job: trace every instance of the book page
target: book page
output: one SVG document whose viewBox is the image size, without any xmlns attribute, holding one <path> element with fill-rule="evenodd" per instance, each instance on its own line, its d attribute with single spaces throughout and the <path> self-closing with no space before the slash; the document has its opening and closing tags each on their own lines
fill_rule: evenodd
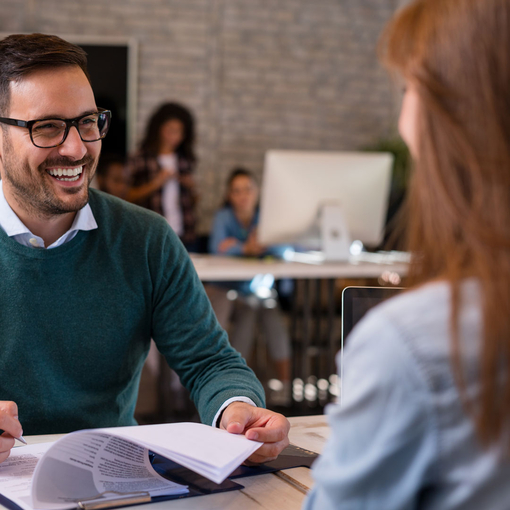
<svg viewBox="0 0 510 510">
<path fill-rule="evenodd" d="M 38 509 L 55 509 L 72 508 L 76 506 L 76 502 L 98 498 L 111 499 L 118 498 L 118 492 L 126 495 L 147 492 L 152 496 L 188 493 L 187 487 L 167 480 L 158 474 L 151 466 L 148 449 L 123 438 L 98 432 L 85 431 L 70 434 L 54 443 L 37 465 L 34 473 L 32 491 L 32 507 Z"/>
<path fill-rule="evenodd" d="M 25 510 L 32 510 L 30 492 L 32 477 L 37 463 L 52 444 L 53 443 L 42 443 L 39 444 L 14 448 L 7 460 L 0 464 L 0 493 L 12 501 Z"/>
<path fill-rule="evenodd" d="M 219 484 L 247 458 L 264 443 L 249 440 L 242 434 L 236 435 L 220 429 L 199 423 L 185 423 L 161 424 L 140 426 L 118 427 L 107 429 L 96 429 L 101 432 L 114 434 L 148 447 L 153 451 L 173 461 L 198 473 Z"/>
</svg>

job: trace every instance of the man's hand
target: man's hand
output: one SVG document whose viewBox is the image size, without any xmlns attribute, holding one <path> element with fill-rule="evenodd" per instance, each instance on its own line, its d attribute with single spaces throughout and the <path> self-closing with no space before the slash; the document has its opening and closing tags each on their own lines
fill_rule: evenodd
<svg viewBox="0 0 510 510">
<path fill-rule="evenodd" d="M 14 438 L 20 438 L 23 434 L 22 428 L 18 418 L 18 409 L 16 403 L 9 401 L 0 401 L 0 429 L 4 431 L 0 436 L 0 463 L 7 459 L 15 442 Z"/>
<path fill-rule="evenodd" d="M 264 443 L 248 460 L 255 463 L 261 463 L 275 460 L 281 451 L 289 445 L 288 433 L 290 429 L 290 424 L 286 418 L 282 415 L 263 408 L 255 407 L 243 402 L 233 402 L 224 410 L 222 416 L 220 424 L 220 428 L 234 434 L 244 434 L 246 438 Z"/>
</svg>

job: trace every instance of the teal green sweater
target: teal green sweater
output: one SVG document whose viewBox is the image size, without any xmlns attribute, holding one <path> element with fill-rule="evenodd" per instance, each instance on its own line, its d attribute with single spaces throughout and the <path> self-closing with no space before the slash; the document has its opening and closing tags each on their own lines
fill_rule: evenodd
<svg viewBox="0 0 510 510">
<path fill-rule="evenodd" d="M 189 391 L 204 423 L 210 424 L 223 402 L 234 396 L 247 396 L 260 406 L 264 405 L 263 389 L 240 355 L 230 347 L 226 335 L 217 322 L 201 283 L 184 248 L 165 220 L 158 215 L 95 190 L 90 190 L 90 204 L 99 228 L 88 232 L 80 231 L 72 241 L 51 250 L 36 249 L 23 246 L 11 239 L 0 228 L 0 400 L 14 400 L 19 406 L 19 416 L 25 434 L 59 433 L 84 428 L 132 425 L 141 371 L 152 338 Z"/>
</svg>

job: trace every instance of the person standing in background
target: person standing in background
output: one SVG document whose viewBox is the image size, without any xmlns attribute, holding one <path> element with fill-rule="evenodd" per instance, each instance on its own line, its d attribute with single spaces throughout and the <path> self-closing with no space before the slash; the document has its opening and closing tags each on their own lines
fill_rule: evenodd
<svg viewBox="0 0 510 510">
<path fill-rule="evenodd" d="M 197 196 L 193 173 L 196 162 L 194 150 L 195 129 L 193 116 L 188 109 L 177 103 L 170 102 L 162 105 L 151 116 L 140 149 L 128 162 L 128 171 L 131 181 L 131 188 L 127 196 L 127 200 L 163 215 L 189 251 L 193 251 L 196 241 L 195 223 L 196 225 L 195 210 Z"/>
</svg>

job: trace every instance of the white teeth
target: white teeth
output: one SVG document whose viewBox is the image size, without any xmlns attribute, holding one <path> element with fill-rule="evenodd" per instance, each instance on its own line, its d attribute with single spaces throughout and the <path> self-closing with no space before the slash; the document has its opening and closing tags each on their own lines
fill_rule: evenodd
<svg viewBox="0 0 510 510">
<path fill-rule="evenodd" d="M 75 168 L 55 168 L 47 170 L 50 175 L 57 178 L 57 180 L 70 182 L 78 180 L 80 175 L 83 171 L 83 166 Z"/>
<path fill-rule="evenodd" d="M 73 169 L 71 168 L 57 168 L 49 169 L 48 172 L 51 175 L 55 177 L 60 177 L 64 176 L 73 177 L 79 176 L 82 172 L 83 171 L 83 167 L 81 166 Z M 68 180 L 78 180 L 76 179 L 65 179 Z"/>
</svg>

